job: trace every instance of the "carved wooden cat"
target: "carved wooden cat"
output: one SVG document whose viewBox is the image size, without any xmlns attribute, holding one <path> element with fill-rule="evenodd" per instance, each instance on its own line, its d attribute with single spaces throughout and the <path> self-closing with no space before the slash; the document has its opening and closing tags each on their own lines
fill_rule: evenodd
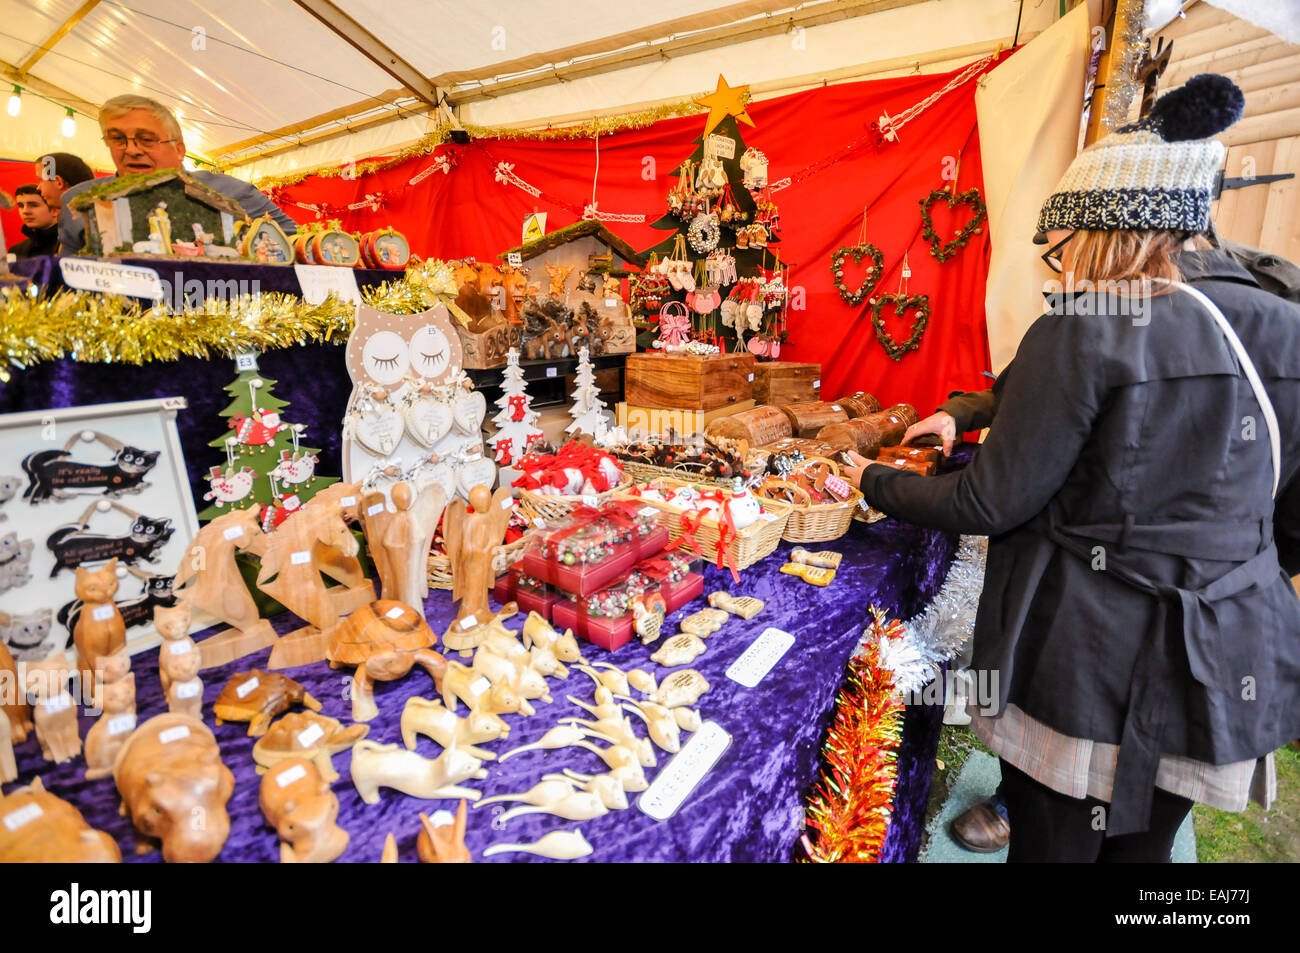
<svg viewBox="0 0 1300 953">
<path fill-rule="evenodd" d="M 116 558 L 109 560 L 102 568 L 94 571 L 78 567 L 76 571 L 75 593 L 84 604 L 73 634 L 77 652 L 78 670 L 83 673 L 83 685 L 93 685 L 94 673 L 101 658 L 125 647 L 125 624 L 113 600 L 118 587 Z"/>
</svg>

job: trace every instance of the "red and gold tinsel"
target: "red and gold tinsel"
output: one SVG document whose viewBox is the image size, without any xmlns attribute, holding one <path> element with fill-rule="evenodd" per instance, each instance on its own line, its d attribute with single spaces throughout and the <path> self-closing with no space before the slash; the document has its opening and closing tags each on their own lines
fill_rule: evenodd
<svg viewBox="0 0 1300 953">
<path fill-rule="evenodd" d="M 903 625 L 896 620 L 887 620 L 884 611 L 872 606 L 872 620 L 864 637 L 864 651 L 851 660 L 823 750 L 823 771 L 806 809 L 806 822 L 813 833 L 802 839 L 810 863 L 878 863 L 891 818 L 891 807 L 897 776 L 897 750 L 901 736 L 903 704 L 893 682 L 892 673 L 879 666 L 877 645 L 881 636 L 900 637 Z"/>
</svg>

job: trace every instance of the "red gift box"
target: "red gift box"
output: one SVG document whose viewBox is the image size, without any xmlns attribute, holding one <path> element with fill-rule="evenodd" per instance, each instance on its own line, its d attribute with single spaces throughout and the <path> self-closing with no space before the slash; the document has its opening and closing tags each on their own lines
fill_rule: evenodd
<svg viewBox="0 0 1300 953">
<path fill-rule="evenodd" d="M 493 598 L 502 605 L 515 599 L 517 584 L 516 571 L 512 569 L 497 579 L 493 588 Z"/>
<path fill-rule="evenodd" d="M 530 547 L 525 553 L 521 562 L 521 569 L 527 574 L 543 580 L 565 591 L 582 596 L 589 595 L 626 575 L 631 566 L 638 561 L 639 548 L 633 541 L 618 545 L 613 555 L 599 562 L 568 566 L 543 556 L 538 547 Z"/>
<path fill-rule="evenodd" d="M 666 602 L 668 613 L 674 612 L 702 595 L 704 586 L 703 576 L 698 573 L 691 573 L 674 585 L 665 583 L 660 586 L 660 593 Z"/>
<path fill-rule="evenodd" d="M 634 537 L 633 542 L 637 555 L 636 560 L 638 561 L 656 556 L 663 551 L 670 541 L 670 531 L 666 526 L 660 525 L 647 535 L 643 537 Z"/>
<path fill-rule="evenodd" d="M 552 621 L 555 626 L 570 629 L 582 639 L 609 651 L 615 651 L 630 641 L 634 634 L 634 618 L 631 612 L 614 619 L 588 615 L 584 609 L 568 599 L 558 598 L 552 609 Z"/>
<path fill-rule="evenodd" d="M 534 611 L 549 621 L 552 617 L 553 608 L 558 599 L 557 594 L 548 586 L 542 591 L 535 591 L 522 586 L 517 588 L 514 598 L 521 611 L 526 613 Z"/>
</svg>

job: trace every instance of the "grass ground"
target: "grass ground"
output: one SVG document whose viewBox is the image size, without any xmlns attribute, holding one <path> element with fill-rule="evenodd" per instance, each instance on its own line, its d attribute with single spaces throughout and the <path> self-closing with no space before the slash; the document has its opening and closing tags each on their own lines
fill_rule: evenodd
<svg viewBox="0 0 1300 953">
<path fill-rule="evenodd" d="M 1277 752 L 1278 799 L 1267 813 L 1254 803 L 1243 813 L 1228 813 L 1197 804 L 1192 811 L 1199 863 L 1267 862 L 1300 862 L 1300 750 L 1287 746 Z M 963 764 L 973 751 L 988 751 L 968 727 L 943 726 L 926 816 L 927 823 L 940 811 Z"/>
</svg>

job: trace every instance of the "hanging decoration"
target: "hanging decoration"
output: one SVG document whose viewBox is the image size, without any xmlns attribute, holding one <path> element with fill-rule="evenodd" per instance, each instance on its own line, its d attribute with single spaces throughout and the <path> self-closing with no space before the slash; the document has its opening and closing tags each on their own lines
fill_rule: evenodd
<svg viewBox="0 0 1300 953">
<path fill-rule="evenodd" d="M 852 246 L 841 246 L 832 254 L 831 265 L 833 283 L 843 300 L 850 305 L 857 306 L 870 295 L 878 283 L 883 273 L 884 258 L 881 249 L 866 241 L 867 209 L 864 207 L 857 243 Z M 868 257 L 871 261 L 866 270 L 862 284 L 854 291 L 849 291 L 844 280 L 844 262 L 851 255 L 855 265 L 860 265 L 864 257 Z"/>
<path fill-rule="evenodd" d="M 930 243 L 930 254 L 941 263 L 955 256 L 958 250 L 964 247 L 972 236 L 981 232 L 981 226 L 987 217 L 987 209 L 977 187 L 959 194 L 950 188 L 932 191 L 926 198 L 920 200 L 921 216 L 923 224 L 922 237 Z M 971 218 L 950 241 L 943 243 L 935 229 L 930 209 L 938 201 L 945 201 L 950 211 L 960 205 L 968 206 L 974 212 Z"/>
<path fill-rule="evenodd" d="M 876 337 L 889 357 L 900 362 L 907 352 L 918 349 L 931 314 L 928 294 L 910 295 L 907 290 L 911 272 L 906 252 L 903 260 L 898 292 L 891 294 L 880 295 L 871 299 L 870 306 L 872 322 Z M 916 317 L 910 329 L 910 336 L 900 345 L 885 328 L 882 312 L 885 303 L 893 303 L 895 316 L 902 317 L 909 310 L 916 310 Z"/>
<path fill-rule="evenodd" d="M 708 109 L 709 115 L 706 121 L 703 134 L 706 138 L 725 117 L 732 117 L 753 127 L 753 121 L 746 112 L 746 107 L 749 97 L 749 85 L 730 87 L 720 73 L 714 92 L 696 99 L 695 103 Z"/>
<path fill-rule="evenodd" d="M 862 652 L 850 661 L 823 749 L 825 766 L 806 808 L 807 826 L 814 832 L 801 838 L 809 861 L 816 863 L 878 863 L 890 822 L 892 801 L 897 778 L 897 752 L 901 737 L 903 706 L 890 672 L 879 663 L 880 641 L 902 637 L 902 626 L 895 620 L 886 621 L 885 613 L 874 605 Z"/>
</svg>

